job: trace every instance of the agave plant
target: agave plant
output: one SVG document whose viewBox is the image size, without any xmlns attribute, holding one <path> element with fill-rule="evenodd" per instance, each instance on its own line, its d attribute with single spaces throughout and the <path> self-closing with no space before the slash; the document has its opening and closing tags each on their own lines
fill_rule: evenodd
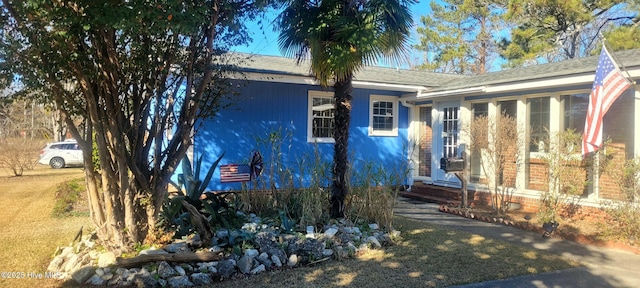
<svg viewBox="0 0 640 288">
<path fill-rule="evenodd" d="M 205 176 L 201 178 L 202 166 L 202 157 L 199 157 L 194 168 L 187 156 L 182 161 L 183 173 L 178 175 L 177 183 L 172 181 L 171 183 L 178 191 L 179 195 L 166 200 L 162 210 L 163 223 L 171 225 L 176 230 L 175 237 L 182 237 L 196 230 L 204 241 L 208 241 L 211 237 L 212 233 L 208 220 L 200 212 L 203 207 L 203 203 L 200 199 L 212 178 L 213 174 L 224 154 L 224 152 L 209 168 Z"/>
</svg>

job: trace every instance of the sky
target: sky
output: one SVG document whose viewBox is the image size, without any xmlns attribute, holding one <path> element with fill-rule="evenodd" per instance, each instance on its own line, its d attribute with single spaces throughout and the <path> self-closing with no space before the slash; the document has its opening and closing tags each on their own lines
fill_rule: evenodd
<svg viewBox="0 0 640 288">
<path fill-rule="evenodd" d="M 273 24 L 270 23 L 276 18 L 278 12 L 271 12 L 266 15 L 267 20 L 263 22 L 264 29 L 260 29 L 260 26 L 257 21 L 248 23 L 247 24 L 251 32 L 252 42 L 247 45 L 237 46 L 232 48 L 233 51 L 240 52 L 264 55 L 282 56 L 278 47 L 277 38 L 278 40 L 278 32 L 273 32 Z M 420 16 L 430 13 L 429 1 L 425 0 L 412 5 L 411 9 L 414 21 L 414 26 L 412 30 L 411 40 L 411 44 L 415 44 L 419 42 L 419 39 L 415 29 L 420 22 Z M 379 65 L 387 66 L 383 62 Z M 420 57 L 417 55 L 411 55 L 416 57 Z"/>
</svg>

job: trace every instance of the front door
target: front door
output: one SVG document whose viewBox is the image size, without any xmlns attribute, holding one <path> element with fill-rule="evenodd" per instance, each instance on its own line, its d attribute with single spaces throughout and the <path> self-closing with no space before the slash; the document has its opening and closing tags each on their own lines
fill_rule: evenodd
<svg viewBox="0 0 640 288">
<path fill-rule="evenodd" d="M 443 157 L 458 157 L 460 126 L 460 101 L 453 101 L 451 102 L 443 102 L 438 104 L 437 119 L 434 127 L 437 132 L 434 136 L 434 158 L 432 164 L 438 169 L 434 169 L 435 182 L 446 185 L 449 184 L 454 185 L 458 185 L 459 181 L 455 175 L 451 173 L 447 173 L 440 169 L 440 159 Z"/>
</svg>

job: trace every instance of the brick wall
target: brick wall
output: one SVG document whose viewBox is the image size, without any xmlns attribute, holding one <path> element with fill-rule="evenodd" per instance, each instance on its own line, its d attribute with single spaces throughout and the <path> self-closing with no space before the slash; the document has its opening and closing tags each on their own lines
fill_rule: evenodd
<svg viewBox="0 0 640 288">
<path fill-rule="evenodd" d="M 431 115 L 432 107 L 420 107 L 420 128 L 419 155 L 419 159 L 420 163 L 418 168 L 419 176 L 431 176 L 431 168 L 432 146 L 432 126 Z"/>
<path fill-rule="evenodd" d="M 528 161 L 527 170 L 526 168 L 527 176 L 527 182 L 526 187 L 527 189 L 543 191 L 547 190 L 548 186 L 548 177 L 547 168 L 544 163 L 544 161 L 540 159 L 530 158 Z"/>
<path fill-rule="evenodd" d="M 599 176 L 599 198 L 611 200 L 623 200 L 623 195 L 619 186 L 615 180 L 614 175 L 611 174 L 616 172 L 614 171 L 605 171 Z M 622 165 L 626 159 L 625 154 L 626 156 L 625 149 L 626 145 L 623 143 L 612 143 L 606 148 L 608 149 L 607 153 L 611 153 L 610 156 L 611 158 L 607 160 L 610 161 L 608 169 L 616 169 Z"/>
</svg>

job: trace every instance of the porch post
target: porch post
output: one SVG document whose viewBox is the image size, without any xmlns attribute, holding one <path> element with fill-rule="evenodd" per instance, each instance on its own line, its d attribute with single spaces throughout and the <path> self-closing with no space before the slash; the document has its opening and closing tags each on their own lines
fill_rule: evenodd
<svg viewBox="0 0 640 288">
<path fill-rule="evenodd" d="M 634 136 L 633 141 L 634 157 L 640 157 L 640 91 L 634 88 L 634 106 L 633 113 L 634 117 L 633 134 Z"/>
</svg>

